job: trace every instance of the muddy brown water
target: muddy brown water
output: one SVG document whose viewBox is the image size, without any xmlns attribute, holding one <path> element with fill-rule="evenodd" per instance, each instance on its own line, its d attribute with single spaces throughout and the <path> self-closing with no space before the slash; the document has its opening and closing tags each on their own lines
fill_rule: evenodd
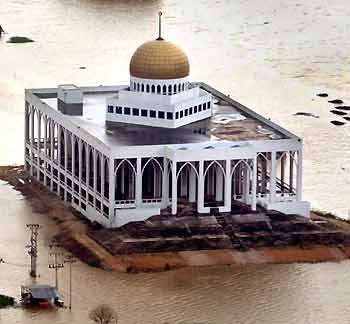
<svg viewBox="0 0 350 324">
<path fill-rule="evenodd" d="M 199 1 L 153 0 L 149 1 L 47 0 L 8 0 L 0 2 L 0 23 L 8 33 L 0 42 L 0 164 L 23 163 L 23 89 L 31 87 L 48 87 L 63 83 L 74 83 L 81 85 L 128 83 L 128 62 L 135 48 L 146 40 L 156 37 L 156 19 L 159 8 L 164 11 L 164 37 L 176 41 L 184 48 L 190 57 L 192 79 L 207 82 L 304 138 L 305 148 L 304 175 L 304 196 L 317 208 L 334 211 L 340 216 L 347 217 L 349 213 L 350 137 L 348 123 L 342 127 L 334 127 L 330 121 L 337 117 L 329 112 L 333 107 L 327 100 L 341 98 L 345 105 L 350 104 L 349 43 L 348 38 L 350 7 L 345 0 L 297 2 L 266 0 L 263 6 L 259 0 L 245 1 Z M 160 273 L 131 275 L 107 272 L 78 263 L 73 266 L 73 310 L 43 311 L 16 309 L 0 310 L 0 323 L 88 323 L 87 313 L 96 303 L 105 302 L 110 304 L 120 313 L 120 323 L 270 323 L 345 323 L 350 321 L 348 298 L 350 291 L 350 262 L 337 263 L 256 266 L 243 268 L 225 267 L 211 267 L 179 270 Z M 54 275 L 47 267 L 48 256 L 47 242 L 55 225 L 41 215 L 34 213 L 24 198 L 2 182 L 0 188 L 0 256 L 11 264 L 0 264 L 0 292 L 16 296 L 19 292 L 19 285 L 28 280 L 28 257 L 24 248 L 30 238 L 24 224 L 37 221 L 44 226 L 40 234 L 39 267 L 40 282 L 53 282 Z M 30 44 L 6 44 L 6 37 L 15 35 L 26 36 L 36 40 Z M 68 288 L 67 273 L 65 269 L 60 272 L 60 286 L 66 300 Z M 320 115 L 318 119 L 305 116 L 293 116 L 298 110 Z M 315 95 L 326 91 L 330 96 L 324 99 Z"/>
</svg>

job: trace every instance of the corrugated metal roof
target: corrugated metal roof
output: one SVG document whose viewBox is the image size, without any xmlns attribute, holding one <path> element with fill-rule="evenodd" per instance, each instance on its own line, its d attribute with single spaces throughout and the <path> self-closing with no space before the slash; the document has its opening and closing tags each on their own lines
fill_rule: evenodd
<svg viewBox="0 0 350 324">
<path fill-rule="evenodd" d="M 60 297 L 55 287 L 54 287 L 47 285 L 31 285 L 33 286 L 29 286 L 28 289 L 29 290 L 32 297 L 32 298 L 37 299 L 53 299 L 58 298 Z"/>
</svg>

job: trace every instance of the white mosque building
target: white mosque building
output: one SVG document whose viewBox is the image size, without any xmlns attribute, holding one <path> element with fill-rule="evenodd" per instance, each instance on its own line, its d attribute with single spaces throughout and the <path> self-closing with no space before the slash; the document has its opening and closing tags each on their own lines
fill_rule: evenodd
<svg viewBox="0 0 350 324">
<path fill-rule="evenodd" d="M 190 67 L 187 55 L 175 44 L 165 40 L 160 36 L 155 40 L 146 42 L 135 51 L 130 62 L 130 81 L 128 85 L 86 87 L 71 85 L 60 85 L 56 88 L 27 89 L 25 93 L 25 168 L 32 176 L 86 217 L 107 227 L 119 227 L 129 222 L 144 220 L 154 215 L 159 215 L 163 209 L 171 210 L 171 214 L 176 215 L 183 206 L 191 206 L 199 216 L 214 213 L 230 213 L 237 202 L 247 205 L 253 211 L 260 207 L 281 211 L 287 214 L 309 216 L 310 204 L 302 199 L 303 148 L 301 139 L 213 88 L 206 84 L 191 82 L 189 77 Z"/>
</svg>

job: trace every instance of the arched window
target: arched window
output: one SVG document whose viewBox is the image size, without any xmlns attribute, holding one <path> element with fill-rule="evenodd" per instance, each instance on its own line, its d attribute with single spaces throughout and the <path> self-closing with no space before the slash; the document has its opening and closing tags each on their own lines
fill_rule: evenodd
<svg viewBox="0 0 350 324">
<path fill-rule="evenodd" d="M 150 92 L 150 88 L 148 84 L 146 86 L 146 92 L 149 93 Z"/>
<path fill-rule="evenodd" d="M 166 93 L 166 89 L 167 89 L 166 85 L 163 85 L 163 95 L 167 94 Z"/>
<path fill-rule="evenodd" d="M 155 93 L 155 86 L 153 84 L 151 87 L 151 92 L 154 93 Z"/>
<path fill-rule="evenodd" d="M 181 84 L 178 84 L 178 92 L 181 92 Z"/>
<path fill-rule="evenodd" d="M 168 94 L 172 94 L 172 87 L 170 84 L 168 87 Z"/>
<path fill-rule="evenodd" d="M 161 86 L 159 85 L 157 85 L 157 94 L 160 94 L 161 92 Z"/>
<path fill-rule="evenodd" d="M 182 86 L 182 90 L 183 92 L 185 88 L 185 84 L 183 82 Z"/>
<path fill-rule="evenodd" d="M 144 92 L 144 84 L 142 84 L 141 87 L 141 91 Z"/>
<path fill-rule="evenodd" d="M 140 89 L 140 85 L 141 84 L 137 83 L 137 90 L 139 93 Z"/>
</svg>

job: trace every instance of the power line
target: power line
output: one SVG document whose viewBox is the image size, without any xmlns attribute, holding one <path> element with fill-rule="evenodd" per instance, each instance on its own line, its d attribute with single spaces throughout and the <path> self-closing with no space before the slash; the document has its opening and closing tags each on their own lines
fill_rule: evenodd
<svg viewBox="0 0 350 324">
<path fill-rule="evenodd" d="M 68 255 L 64 261 L 64 263 L 68 263 L 69 265 L 69 273 L 70 277 L 69 282 L 69 309 L 71 309 L 72 305 L 72 264 L 76 262 L 76 260 L 72 255 Z"/>
<path fill-rule="evenodd" d="M 53 257 L 53 262 L 50 262 L 50 259 L 48 265 L 49 269 L 55 269 L 55 287 L 58 291 L 58 270 L 63 268 L 64 266 L 64 262 L 59 262 L 59 259 L 63 260 L 62 259 L 64 255 L 63 253 L 56 251 L 49 253 L 49 257 Z M 49 248 L 51 249 L 55 248 L 59 248 L 60 246 L 61 245 L 56 242 L 52 242 L 49 244 Z"/>
<path fill-rule="evenodd" d="M 30 255 L 31 259 L 31 265 L 30 276 L 35 278 L 36 276 L 37 278 L 37 255 L 38 257 L 37 243 L 38 231 L 41 225 L 37 224 L 26 224 L 27 228 L 29 228 L 31 232 L 30 245 L 25 246 L 29 249 L 28 254 Z"/>
</svg>

